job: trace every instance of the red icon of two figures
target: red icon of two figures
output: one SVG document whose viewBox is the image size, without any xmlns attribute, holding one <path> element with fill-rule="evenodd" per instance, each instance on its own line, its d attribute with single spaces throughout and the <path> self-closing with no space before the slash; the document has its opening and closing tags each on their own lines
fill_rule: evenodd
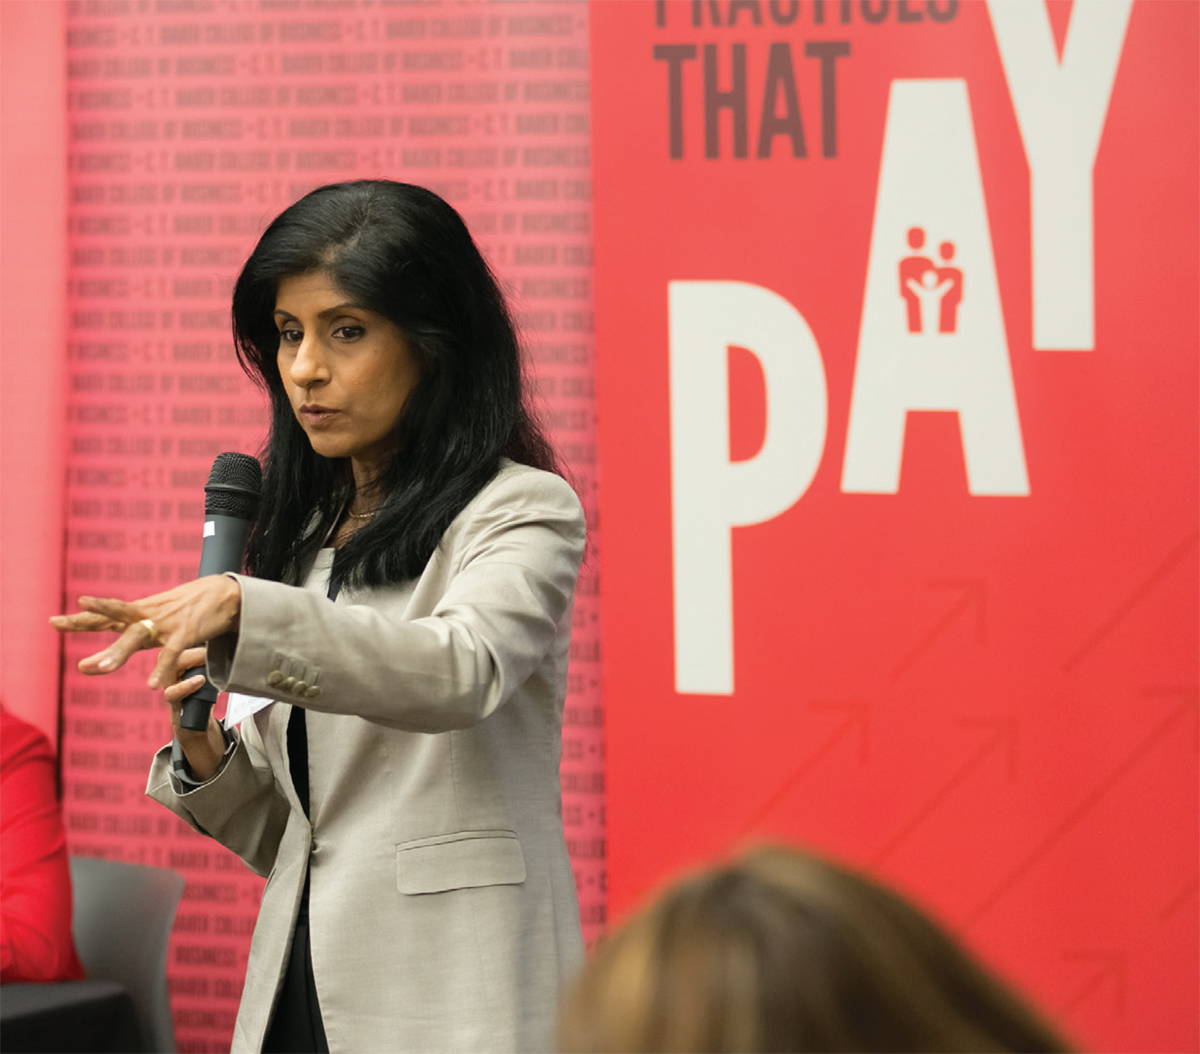
<svg viewBox="0 0 1200 1054">
<path fill-rule="evenodd" d="M 938 247 L 939 263 L 922 254 L 925 244 L 926 234 L 923 228 L 914 226 L 907 231 L 907 242 L 913 253 L 901 259 L 899 266 L 899 290 L 906 303 L 908 332 L 913 333 L 930 333 L 935 331 L 941 333 L 956 333 L 958 308 L 963 296 L 963 272 L 952 264 L 956 247 L 952 241 L 942 241 Z"/>
</svg>

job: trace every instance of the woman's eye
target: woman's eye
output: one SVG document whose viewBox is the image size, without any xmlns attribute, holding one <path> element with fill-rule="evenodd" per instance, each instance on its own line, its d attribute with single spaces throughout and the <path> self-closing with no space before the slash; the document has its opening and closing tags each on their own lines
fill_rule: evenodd
<svg viewBox="0 0 1200 1054">
<path fill-rule="evenodd" d="M 334 336 L 343 340 L 355 340 L 361 338 L 365 332 L 365 328 L 358 325 L 343 325 L 334 330 Z"/>
<path fill-rule="evenodd" d="M 303 337 L 302 331 L 292 328 L 282 328 L 280 332 L 281 343 L 288 345 L 292 345 L 299 344 Z"/>
</svg>

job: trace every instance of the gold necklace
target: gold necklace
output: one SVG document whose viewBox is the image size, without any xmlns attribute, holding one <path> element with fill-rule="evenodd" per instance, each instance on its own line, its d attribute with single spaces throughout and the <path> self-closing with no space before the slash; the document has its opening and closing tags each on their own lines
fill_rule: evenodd
<svg viewBox="0 0 1200 1054">
<path fill-rule="evenodd" d="M 372 510 L 366 513 L 355 513 L 347 508 L 347 515 L 351 518 L 357 520 L 366 520 L 371 518 L 374 514 L 376 510 Z"/>
</svg>

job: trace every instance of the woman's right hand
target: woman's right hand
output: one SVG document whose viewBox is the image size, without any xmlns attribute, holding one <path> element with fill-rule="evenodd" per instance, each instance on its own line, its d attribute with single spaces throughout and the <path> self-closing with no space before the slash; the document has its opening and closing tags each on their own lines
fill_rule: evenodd
<svg viewBox="0 0 1200 1054">
<path fill-rule="evenodd" d="M 226 749 L 225 737 L 215 717 L 210 714 L 208 725 L 204 731 L 193 731 L 182 727 L 180 723 L 183 700 L 203 686 L 205 679 L 202 673 L 185 679 L 184 674 L 190 669 L 204 666 L 207 650 L 202 646 L 185 649 L 178 657 L 174 683 L 165 688 L 164 695 L 171 711 L 171 721 L 175 739 L 179 742 L 193 775 L 199 780 L 206 781 L 216 775 Z"/>
<path fill-rule="evenodd" d="M 234 577 L 214 574 L 184 583 L 165 592 L 131 602 L 111 598 L 79 597 L 79 613 L 52 616 L 49 623 L 60 632 L 90 632 L 111 630 L 120 636 L 99 652 L 80 660 L 77 668 L 85 675 L 109 674 L 122 667 L 136 651 L 160 647 L 158 659 L 148 682 L 152 689 L 164 688 L 173 678 L 177 681 L 180 659 L 186 650 L 228 632 L 236 632 L 240 622 L 241 588 Z"/>
</svg>

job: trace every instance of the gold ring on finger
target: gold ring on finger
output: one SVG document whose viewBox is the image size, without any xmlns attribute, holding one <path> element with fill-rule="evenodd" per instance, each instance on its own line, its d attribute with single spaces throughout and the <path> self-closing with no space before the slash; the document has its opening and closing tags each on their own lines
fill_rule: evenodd
<svg viewBox="0 0 1200 1054">
<path fill-rule="evenodd" d="M 156 646 L 160 643 L 158 630 L 153 620 L 147 618 L 139 620 L 141 625 L 146 628 L 149 634 L 149 646 Z"/>
</svg>

